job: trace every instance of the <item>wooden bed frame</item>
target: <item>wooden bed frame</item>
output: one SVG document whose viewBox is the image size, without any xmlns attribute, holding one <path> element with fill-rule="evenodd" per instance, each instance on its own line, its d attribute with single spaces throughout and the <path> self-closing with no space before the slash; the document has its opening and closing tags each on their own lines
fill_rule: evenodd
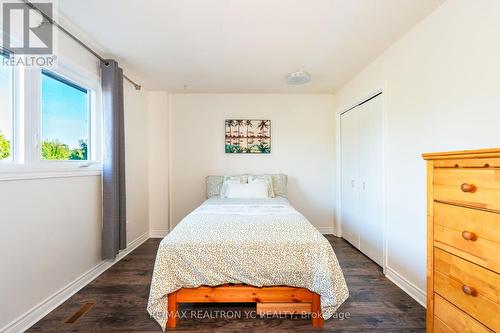
<svg viewBox="0 0 500 333">
<path fill-rule="evenodd" d="M 168 294 L 168 311 L 167 328 L 175 328 L 177 324 L 178 303 L 243 303 L 257 303 L 257 314 L 261 315 L 286 313 L 284 314 L 310 314 L 313 327 L 323 328 L 324 320 L 321 313 L 320 299 L 320 295 L 303 288 L 284 286 L 256 287 L 237 284 L 233 285 L 223 285 L 214 287 L 204 286 L 196 288 L 182 288 L 172 293 Z"/>
</svg>

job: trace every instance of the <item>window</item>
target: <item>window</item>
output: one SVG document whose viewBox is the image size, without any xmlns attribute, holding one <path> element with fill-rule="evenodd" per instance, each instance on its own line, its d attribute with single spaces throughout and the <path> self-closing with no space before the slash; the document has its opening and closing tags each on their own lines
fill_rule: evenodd
<svg viewBox="0 0 500 333">
<path fill-rule="evenodd" d="M 12 161 L 13 149 L 13 97 L 12 99 L 13 91 L 13 68 L 9 66 L 3 65 L 3 60 L 6 56 L 0 53 L 0 61 L 2 61 L 0 65 L 0 161 Z"/>
<path fill-rule="evenodd" d="M 100 79 L 97 73 L 93 73 L 60 59 L 56 65 L 47 69 L 31 66 L 11 66 L 2 62 L 4 56 L 0 54 L 0 180 L 74 176 L 97 175 L 101 173 L 101 148 Z"/>
<path fill-rule="evenodd" d="M 88 160 L 89 156 L 88 151 L 90 131 L 89 92 L 88 90 L 57 75 L 44 69 L 42 72 L 42 90 L 41 123 L 42 127 L 41 134 L 40 155 L 42 160 Z"/>
</svg>

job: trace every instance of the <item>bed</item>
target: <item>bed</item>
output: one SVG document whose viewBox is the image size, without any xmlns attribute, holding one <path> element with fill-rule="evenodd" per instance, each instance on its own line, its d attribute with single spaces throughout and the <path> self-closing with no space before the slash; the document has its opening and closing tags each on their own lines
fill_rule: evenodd
<svg viewBox="0 0 500 333">
<path fill-rule="evenodd" d="M 322 326 L 323 320 L 331 317 L 337 309 L 348 297 L 348 290 L 338 261 L 328 240 L 315 229 L 302 214 L 293 208 L 284 196 L 286 191 L 281 188 L 280 179 L 287 176 L 279 175 L 273 177 L 276 197 L 267 199 L 236 199 L 218 198 L 221 184 L 220 178 L 207 177 L 207 200 L 187 216 L 161 241 L 156 258 L 147 310 L 163 329 L 177 325 L 179 303 L 215 302 L 255 302 L 259 313 L 270 311 L 306 312 L 310 314 L 313 326 Z"/>
</svg>

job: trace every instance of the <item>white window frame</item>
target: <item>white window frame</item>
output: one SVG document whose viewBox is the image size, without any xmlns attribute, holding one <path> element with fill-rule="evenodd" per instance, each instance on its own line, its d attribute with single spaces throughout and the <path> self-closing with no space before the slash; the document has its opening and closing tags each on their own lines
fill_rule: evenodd
<svg viewBox="0 0 500 333">
<path fill-rule="evenodd" d="M 72 63 L 66 59 L 59 57 L 56 65 L 49 68 L 33 67 L 17 67 L 14 87 L 13 128 L 13 157 L 11 161 L 0 164 L 0 180 L 30 179 L 37 178 L 72 177 L 77 176 L 98 175 L 102 174 L 102 125 L 101 98 L 100 77 L 95 74 Z M 42 93 L 41 89 L 42 69 L 49 71 L 88 90 L 90 123 L 88 151 L 88 161 L 49 161 L 41 159 L 41 139 Z"/>
<path fill-rule="evenodd" d="M 19 136 L 19 127 L 20 119 L 18 110 L 19 106 L 18 104 L 19 98 L 18 96 L 19 90 L 17 87 L 19 86 L 19 75 L 20 69 L 17 67 L 13 67 L 12 69 L 10 101 L 11 110 L 11 135 L 10 139 L 11 145 L 11 155 L 9 160 L 4 159 L 0 160 L 0 170 L 5 169 L 10 169 L 18 160 L 22 160 L 22 147 L 19 147 L 20 143 Z"/>
</svg>

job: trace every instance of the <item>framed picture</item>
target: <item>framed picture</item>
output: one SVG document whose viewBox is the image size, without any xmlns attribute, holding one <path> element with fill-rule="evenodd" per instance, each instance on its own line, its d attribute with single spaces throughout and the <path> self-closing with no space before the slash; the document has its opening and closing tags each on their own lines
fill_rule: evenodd
<svg viewBox="0 0 500 333">
<path fill-rule="evenodd" d="M 225 122 L 225 152 L 231 154 L 271 154 L 271 120 L 238 119 L 227 119 Z"/>
</svg>

